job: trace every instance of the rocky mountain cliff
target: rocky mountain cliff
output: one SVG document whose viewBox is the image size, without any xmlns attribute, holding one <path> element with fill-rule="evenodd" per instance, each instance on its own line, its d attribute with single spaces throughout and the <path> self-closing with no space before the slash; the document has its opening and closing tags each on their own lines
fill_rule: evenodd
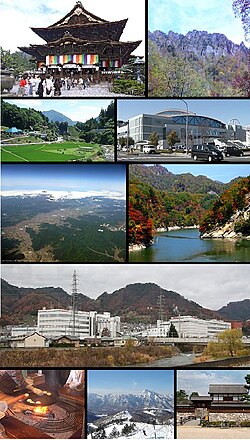
<svg viewBox="0 0 250 440">
<path fill-rule="evenodd" d="M 237 181 L 226 190 L 208 211 L 200 223 L 201 238 L 239 238 L 244 237 L 250 239 L 250 176 Z"/>
<path fill-rule="evenodd" d="M 170 31 L 167 34 L 158 30 L 153 33 L 149 32 L 149 40 L 155 43 L 159 51 L 163 55 L 170 54 L 175 55 L 181 53 L 187 57 L 192 59 L 207 58 L 214 58 L 222 56 L 233 55 L 239 54 L 241 57 L 245 57 L 250 52 L 243 42 L 239 45 L 234 43 L 223 34 L 217 33 L 210 33 L 203 31 L 193 30 L 184 35 Z"/>
</svg>

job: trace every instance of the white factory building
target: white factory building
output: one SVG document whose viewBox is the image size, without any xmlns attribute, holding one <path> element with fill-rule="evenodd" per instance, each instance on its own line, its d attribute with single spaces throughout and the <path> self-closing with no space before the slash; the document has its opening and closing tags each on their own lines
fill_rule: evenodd
<svg viewBox="0 0 250 440">
<path fill-rule="evenodd" d="M 11 335 L 12 337 L 25 335 L 33 333 L 35 331 L 48 339 L 55 339 L 64 335 L 73 335 L 81 339 L 90 337 L 101 336 L 104 329 L 109 333 L 110 337 L 116 337 L 120 329 L 120 317 L 118 316 L 111 317 L 109 312 L 99 313 L 95 311 L 86 312 L 82 311 L 76 311 L 75 316 L 75 320 L 73 320 L 73 313 L 71 309 L 45 309 L 38 310 L 37 323 L 37 327 L 18 326 L 12 328 Z"/>
<path fill-rule="evenodd" d="M 216 338 L 218 334 L 228 329 L 231 329 L 231 323 L 220 320 L 213 319 L 207 320 L 191 316 L 177 316 L 172 318 L 168 321 L 163 321 L 157 320 L 157 324 L 156 327 L 149 328 L 143 332 L 142 336 L 155 337 L 168 337 L 168 333 L 170 328 L 171 322 L 174 326 L 180 338 Z"/>
</svg>

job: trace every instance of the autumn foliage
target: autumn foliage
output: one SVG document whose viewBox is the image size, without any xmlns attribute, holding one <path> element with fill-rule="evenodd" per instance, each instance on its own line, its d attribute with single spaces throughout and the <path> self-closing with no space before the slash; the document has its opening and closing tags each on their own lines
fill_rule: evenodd
<svg viewBox="0 0 250 440">
<path fill-rule="evenodd" d="M 237 210 L 243 210 L 246 205 L 246 196 L 250 191 L 250 176 L 243 178 L 236 182 L 227 189 L 213 205 L 211 209 L 209 209 L 203 218 L 200 224 L 200 232 L 204 233 L 210 231 L 216 226 L 224 225 Z"/>
</svg>

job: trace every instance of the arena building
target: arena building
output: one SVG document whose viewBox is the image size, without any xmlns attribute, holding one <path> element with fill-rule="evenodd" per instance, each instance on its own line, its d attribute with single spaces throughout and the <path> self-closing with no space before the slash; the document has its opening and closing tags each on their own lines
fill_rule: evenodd
<svg viewBox="0 0 250 440">
<path fill-rule="evenodd" d="M 232 123 L 226 124 L 219 120 L 211 117 L 205 116 L 192 112 L 188 111 L 188 122 L 187 119 L 187 111 L 178 109 L 170 109 L 154 114 L 142 114 L 132 117 L 123 125 L 119 124 L 118 131 L 118 138 L 129 136 L 133 138 L 136 143 L 149 140 L 151 134 L 155 132 L 159 135 L 160 145 L 166 143 L 167 137 L 171 131 L 175 131 L 180 140 L 179 143 L 186 146 L 186 122 L 187 120 L 188 146 L 196 145 L 213 141 L 217 139 L 224 141 L 233 140 L 246 141 L 246 131 L 236 119 L 237 123 Z"/>
</svg>

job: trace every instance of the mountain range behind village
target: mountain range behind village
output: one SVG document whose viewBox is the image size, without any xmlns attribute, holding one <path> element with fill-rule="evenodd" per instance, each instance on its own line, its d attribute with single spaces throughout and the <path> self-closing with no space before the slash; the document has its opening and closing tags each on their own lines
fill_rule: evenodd
<svg viewBox="0 0 250 440">
<path fill-rule="evenodd" d="M 241 301 L 231 302 L 216 311 L 203 307 L 197 303 L 188 299 L 176 292 L 165 289 L 154 283 L 138 283 L 130 284 L 111 293 L 104 292 L 95 299 L 89 297 L 80 292 L 78 295 L 78 309 L 86 311 L 95 310 L 98 312 L 109 311 L 113 315 L 120 315 L 122 320 L 128 322 L 144 322 L 151 323 L 155 322 L 158 317 L 159 308 L 158 301 L 160 295 L 162 295 L 164 303 L 164 314 L 166 319 L 173 316 L 175 306 L 181 315 L 192 315 L 201 318 L 211 318 L 245 321 L 250 320 L 250 300 L 246 299 Z M 72 296 L 60 287 L 46 287 L 36 288 L 18 287 L 10 284 L 6 281 L 1 279 L 2 297 L 2 314 L 0 320 L 0 325 L 15 324 L 25 324 L 30 325 L 36 323 L 37 311 L 43 307 L 50 308 L 70 308 Z"/>
</svg>

